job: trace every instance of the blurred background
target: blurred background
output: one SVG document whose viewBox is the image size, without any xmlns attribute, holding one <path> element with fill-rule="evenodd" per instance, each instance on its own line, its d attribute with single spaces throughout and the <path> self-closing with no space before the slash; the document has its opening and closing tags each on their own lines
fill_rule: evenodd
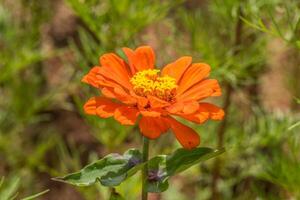
<svg viewBox="0 0 300 200">
<path fill-rule="evenodd" d="M 108 199 L 110 190 L 99 185 L 86 188 L 79 188 L 52 181 L 51 178 L 79 170 L 86 164 L 111 152 L 123 152 L 130 147 L 141 147 L 141 137 L 136 127 L 123 127 L 112 119 L 101 119 L 83 114 L 82 104 L 89 98 L 99 92 L 79 81 L 93 66 L 98 64 L 98 57 L 105 52 L 116 52 L 124 58 L 121 48 L 125 46 L 133 48 L 147 44 L 155 49 L 157 56 L 157 66 L 161 67 L 181 56 L 192 55 L 195 62 L 206 62 L 212 66 L 212 76 L 221 82 L 223 93 L 222 97 L 211 100 L 226 110 L 226 119 L 220 122 L 208 122 L 200 126 L 191 124 L 202 136 L 202 146 L 215 148 L 225 146 L 226 153 L 218 157 L 196 166 L 185 172 L 172 178 L 169 190 L 159 195 L 151 195 L 151 200 L 262 199 L 300 199 L 300 69 L 300 1 L 293 0 L 135 0 L 0 0 L 0 200 L 17 199 L 49 189 L 51 190 L 39 199 L 80 200 Z M 151 155 L 162 153 L 169 153 L 180 146 L 170 133 L 151 143 Z M 138 199 L 141 186 L 139 177 L 133 177 L 116 188 L 127 200 Z"/>
</svg>

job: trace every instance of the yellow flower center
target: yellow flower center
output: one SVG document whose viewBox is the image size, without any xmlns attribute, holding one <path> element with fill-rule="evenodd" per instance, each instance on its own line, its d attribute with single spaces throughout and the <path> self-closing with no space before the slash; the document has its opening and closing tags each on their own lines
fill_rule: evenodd
<svg viewBox="0 0 300 200">
<path fill-rule="evenodd" d="M 149 70 L 144 70 L 136 73 L 130 80 L 130 81 L 133 85 L 134 92 L 138 95 L 141 96 L 146 97 L 149 95 L 151 95 L 167 101 L 172 101 L 176 93 L 176 87 L 177 89 L 176 81 L 175 79 L 169 76 L 159 76 L 159 74 L 160 70 L 154 69 L 147 69 Z"/>
</svg>

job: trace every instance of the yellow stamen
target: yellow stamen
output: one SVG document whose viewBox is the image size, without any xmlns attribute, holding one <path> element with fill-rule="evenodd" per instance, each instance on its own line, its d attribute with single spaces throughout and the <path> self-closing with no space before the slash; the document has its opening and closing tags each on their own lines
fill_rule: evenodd
<svg viewBox="0 0 300 200">
<path fill-rule="evenodd" d="M 159 74 L 160 70 L 154 69 L 150 69 L 138 72 L 132 77 L 130 81 L 133 85 L 133 88 L 136 94 L 140 96 L 147 97 L 145 96 L 151 95 L 167 101 L 171 101 L 174 97 L 176 92 L 177 84 L 176 86 L 176 81 L 173 77 L 167 76 L 159 76 Z"/>
</svg>

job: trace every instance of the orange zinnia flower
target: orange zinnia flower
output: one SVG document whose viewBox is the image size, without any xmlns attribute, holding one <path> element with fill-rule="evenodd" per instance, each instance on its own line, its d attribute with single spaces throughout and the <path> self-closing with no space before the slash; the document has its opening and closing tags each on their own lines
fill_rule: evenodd
<svg viewBox="0 0 300 200">
<path fill-rule="evenodd" d="M 102 118 L 114 117 L 119 122 L 124 125 L 134 125 L 137 120 L 139 120 L 139 127 L 143 135 L 148 138 L 153 139 L 157 138 L 163 133 L 170 129 L 172 130 L 178 140 L 184 148 L 190 149 L 199 145 L 200 141 L 199 135 L 191 128 L 174 119 L 173 116 L 178 116 L 190 121 L 200 124 L 209 119 L 220 120 L 224 117 L 224 112 L 221 108 L 209 103 L 199 102 L 205 98 L 221 95 L 221 90 L 217 80 L 207 78 L 210 72 L 210 66 L 204 63 L 192 63 L 192 58 L 187 56 L 180 58 L 164 67 L 160 73 L 160 69 L 155 69 L 155 55 L 151 47 L 147 46 L 142 46 L 134 50 L 127 48 L 122 48 L 128 59 L 128 63 L 118 56 L 112 53 L 105 54 L 99 58 L 100 66 L 93 67 L 87 75 L 85 75 L 82 81 L 100 89 L 103 96 L 94 97 L 88 100 L 84 106 L 84 109 L 87 114 L 96 115 Z"/>
</svg>

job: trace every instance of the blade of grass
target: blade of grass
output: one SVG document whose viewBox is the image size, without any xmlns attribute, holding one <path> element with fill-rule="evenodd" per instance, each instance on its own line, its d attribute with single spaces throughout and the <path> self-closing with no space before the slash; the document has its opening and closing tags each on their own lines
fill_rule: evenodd
<svg viewBox="0 0 300 200">
<path fill-rule="evenodd" d="M 48 189 L 46 190 L 45 190 L 41 192 L 30 196 L 25 198 L 20 199 L 22 200 L 31 200 L 41 196 L 49 192 L 51 190 Z"/>
</svg>

